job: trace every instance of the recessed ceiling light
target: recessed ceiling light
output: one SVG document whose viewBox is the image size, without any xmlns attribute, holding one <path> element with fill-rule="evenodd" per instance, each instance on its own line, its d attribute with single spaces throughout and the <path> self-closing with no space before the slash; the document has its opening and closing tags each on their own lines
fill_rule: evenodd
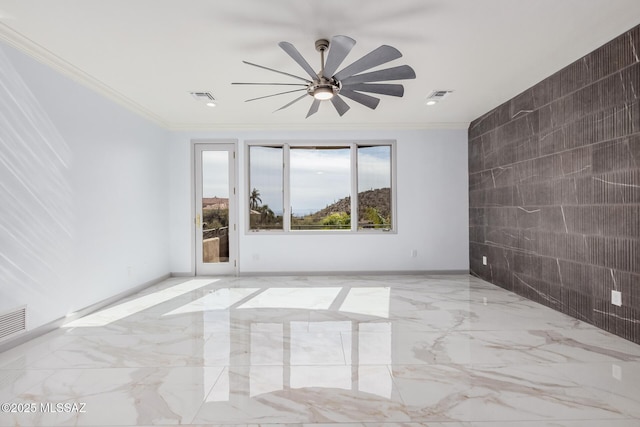
<svg viewBox="0 0 640 427">
<path fill-rule="evenodd" d="M 437 104 L 437 101 L 433 100 L 430 100 L 426 102 L 426 105 L 431 106 Z"/>
<path fill-rule="evenodd" d="M 209 107 L 216 107 L 216 103 L 212 102 L 207 102 L 205 105 Z"/>
</svg>

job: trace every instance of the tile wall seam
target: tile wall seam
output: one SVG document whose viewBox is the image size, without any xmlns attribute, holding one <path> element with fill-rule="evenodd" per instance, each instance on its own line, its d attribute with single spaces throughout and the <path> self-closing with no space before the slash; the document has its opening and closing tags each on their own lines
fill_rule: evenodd
<svg viewBox="0 0 640 427">
<path fill-rule="evenodd" d="M 605 140 L 595 142 L 571 148 L 566 149 L 562 151 L 558 151 L 535 157 L 528 159 L 520 160 L 516 162 L 503 164 L 495 166 L 492 168 L 487 168 L 469 173 L 474 174 L 478 173 L 487 172 L 497 168 L 504 168 L 509 167 L 533 160 L 542 159 L 561 154 L 565 154 L 576 150 L 600 144 L 615 142 L 615 141 L 620 140 L 626 139 L 631 137 L 640 136 L 640 131 L 627 135 Z M 625 170 L 634 170 L 638 169 L 638 167 L 633 167 Z M 639 103 L 638 103 L 640 108 L 640 101 Z"/>
<path fill-rule="evenodd" d="M 610 107 L 605 107 L 579 117 L 573 120 L 563 123 L 559 126 L 552 126 L 544 131 L 550 131 L 559 130 L 567 127 L 587 118 L 589 118 L 613 108 L 615 107 L 608 106 Z M 510 120 L 499 126 L 492 128 L 483 134 L 471 137 L 468 136 L 470 145 L 474 140 L 481 139 L 485 135 L 497 131 L 503 127 L 516 121 L 525 118 L 530 114 L 533 114 L 545 106 L 543 106 L 514 120 Z M 526 141 L 527 139 L 541 134 L 539 128 L 538 131 L 526 137 L 514 140 L 509 142 L 516 143 Z M 637 98 L 631 102 L 625 102 L 623 105 L 627 107 L 634 105 L 638 105 L 640 108 L 640 98 Z M 561 98 L 558 98 L 551 103 L 553 103 Z M 621 105 L 616 104 L 616 107 L 621 107 Z M 601 143 L 605 141 L 597 141 Z"/>
<path fill-rule="evenodd" d="M 558 207 L 562 206 L 567 207 L 596 207 L 615 206 L 622 207 L 633 206 L 637 206 L 637 203 L 602 203 L 598 204 L 594 203 L 584 204 L 573 204 L 564 203 L 560 204 L 554 204 L 544 205 L 538 204 L 524 205 L 478 205 L 470 206 L 469 209 L 475 209 L 498 208 L 505 208 L 534 207 L 544 208 L 547 207 Z M 500 188 L 509 188 L 507 187 L 497 187 Z M 478 190 L 472 190 L 475 191 L 480 191 Z"/>
</svg>

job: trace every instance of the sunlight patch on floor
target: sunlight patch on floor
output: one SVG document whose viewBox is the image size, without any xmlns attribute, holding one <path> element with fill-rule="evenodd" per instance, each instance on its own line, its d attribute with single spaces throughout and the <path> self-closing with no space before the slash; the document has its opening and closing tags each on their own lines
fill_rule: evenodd
<svg viewBox="0 0 640 427">
<path fill-rule="evenodd" d="M 83 327 L 95 327 L 104 326 L 129 316 L 193 291 L 216 282 L 221 279 L 193 279 L 156 292 L 139 297 L 76 320 L 68 323 L 63 326 L 64 328 Z"/>
</svg>

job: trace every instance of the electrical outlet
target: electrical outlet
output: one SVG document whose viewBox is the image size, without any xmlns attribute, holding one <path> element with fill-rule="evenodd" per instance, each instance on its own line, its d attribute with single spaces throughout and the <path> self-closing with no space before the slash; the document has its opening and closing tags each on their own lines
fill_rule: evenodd
<svg viewBox="0 0 640 427">
<path fill-rule="evenodd" d="M 622 293 L 619 291 L 612 290 L 611 293 L 611 303 L 614 305 L 618 306 L 622 306 Z"/>
<path fill-rule="evenodd" d="M 411 257 L 414 258 L 418 257 L 417 256 L 417 252 L 418 253 L 417 249 L 412 249 L 411 253 Z"/>
<path fill-rule="evenodd" d="M 487 258 L 488 257 L 484 256 L 482 258 L 483 265 L 485 265 L 486 267 L 487 263 Z"/>
</svg>

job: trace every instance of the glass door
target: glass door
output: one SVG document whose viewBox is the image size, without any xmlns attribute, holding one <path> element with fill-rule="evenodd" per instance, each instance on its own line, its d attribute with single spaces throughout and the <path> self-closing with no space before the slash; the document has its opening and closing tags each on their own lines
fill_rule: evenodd
<svg viewBox="0 0 640 427">
<path fill-rule="evenodd" d="M 194 147 L 195 175 L 195 254 L 196 258 L 195 271 L 197 275 L 236 274 L 237 269 L 237 247 L 235 161 L 235 145 L 224 143 L 195 143 Z"/>
</svg>

